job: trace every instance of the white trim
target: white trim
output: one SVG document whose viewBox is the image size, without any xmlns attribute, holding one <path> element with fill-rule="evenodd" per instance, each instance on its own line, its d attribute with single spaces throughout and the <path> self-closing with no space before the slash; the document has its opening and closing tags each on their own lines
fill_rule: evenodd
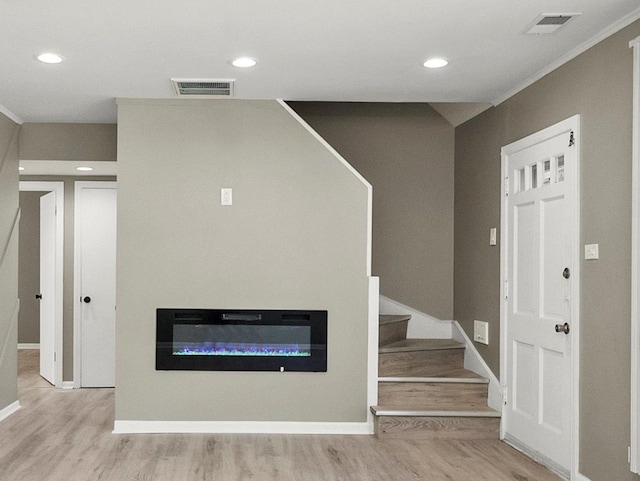
<svg viewBox="0 0 640 481">
<path fill-rule="evenodd" d="M 382 295 L 380 295 L 380 311 L 382 314 L 401 315 L 412 315 L 408 323 L 407 338 L 413 338 L 452 339 L 452 321 L 439 319 L 414 309 L 399 302 Z"/>
<path fill-rule="evenodd" d="M 0 422 L 7 418 L 16 412 L 21 408 L 20 402 L 18 401 L 14 401 L 14 402 L 4 408 L 0 410 Z"/>
<path fill-rule="evenodd" d="M 1 105 L 0 106 L 0 113 L 4 114 L 6 117 L 18 124 L 21 125 L 25 122 L 5 107 Z"/>
<path fill-rule="evenodd" d="M 17 348 L 20 350 L 39 350 L 40 348 L 40 344 L 38 343 L 18 343 Z"/>
<path fill-rule="evenodd" d="M 81 314 L 81 289 L 82 285 L 81 266 L 81 251 L 79 247 L 81 244 L 81 217 L 82 195 L 79 193 L 85 188 L 94 188 L 117 189 L 117 181 L 74 181 L 74 279 L 73 324 L 74 328 L 73 345 L 74 387 L 79 389 L 82 385 L 81 372 L 82 349 Z"/>
<path fill-rule="evenodd" d="M 489 380 L 488 395 L 488 406 L 497 411 L 501 412 L 503 406 L 502 399 L 502 388 L 499 381 L 493 372 L 479 353 L 475 346 L 458 321 L 453 321 L 453 333 L 452 338 L 465 344 L 464 364 L 464 368 L 477 374 L 484 377 Z"/>
<path fill-rule="evenodd" d="M 372 435 L 373 431 L 369 422 L 286 422 L 254 421 L 155 421 L 133 420 L 115 420 L 113 434 L 174 433 L 232 433 L 255 434 L 327 434 L 350 435 Z"/>
<path fill-rule="evenodd" d="M 75 382 L 73 381 L 64 381 L 62 384 L 62 389 L 68 390 L 76 388 L 75 387 Z"/>
<path fill-rule="evenodd" d="M 500 326 L 501 346 L 500 363 L 503 380 L 502 384 L 503 392 L 507 381 L 507 353 L 506 304 L 504 296 L 504 288 L 507 271 L 507 257 L 509 249 L 507 231 L 507 205 L 505 193 L 505 179 L 507 175 L 506 166 L 508 156 L 525 148 L 565 132 L 573 131 L 575 140 L 575 164 L 574 173 L 569 186 L 570 194 L 573 198 L 573 219 L 571 230 L 574 245 L 572 257 L 573 268 L 570 298 L 571 308 L 572 377 L 571 396 L 571 433 L 572 445 L 570 474 L 572 479 L 579 473 L 580 435 L 580 289 L 580 262 L 581 258 L 580 215 L 580 166 L 581 150 L 580 115 L 575 115 L 567 119 L 520 140 L 505 146 L 501 149 L 501 243 L 500 264 Z M 506 427 L 504 421 L 501 426 L 500 437 L 504 440 Z"/>
<path fill-rule="evenodd" d="M 495 99 L 492 104 L 496 106 L 507 100 L 558 68 L 567 63 L 597 44 L 616 33 L 640 18 L 640 8 L 637 9 L 602 30 L 594 36 L 562 56 L 544 68 L 538 71 L 526 80 Z"/>
<path fill-rule="evenodd" d="M 368 310 L 368 334 L 367 399 L 367 421 L 370 426 L 370 433 L 374 433 L 374 417 L 369 408 L 378 404 L 378 356 L 379 334 L 379 277 L 369 277 L 369 290 L 368 297 L 369 301 Z"/>
<path fill-rule="evenodd" d="M 56 209 L 56 217 L 55 278 L 56 276 L 54 335 L 54 341 L 56 356 L 53 384 L 57 387 L 61 387 L 63 376 L 63 312 L 64 306 L 63 302 L 64 286 L 64 182 L 32 181 L 19 181 L 19 191 L 46 191 L 55 193 Z"/>
<path fill-rule="evenodd" d="M 640 418 L 638 411 L 640 404 L 640 312 L 639 304 L 640 298 L 640 37 L 630 42 L 630 46 L 633 50 L 633 107 L 632 150 L 632 241 L 631 316 L 631 380 L 630 447 L 630 471 L 636 473 L 640 473 Z"/>
<path fill-rule="evenodd" d="M 364 185 L 367 190 L 367 247 L 366 270 L 366 275 L 371 277 L 372 253 L 372 185 L 345 159 L 302 118 L 283 100 L 277 99 L 278 103 L 302 126 L 327 150 L 338 160 Z"/>
<path fill-rule="evenodd" d="M 59 175 L 72 176 L 117 176 L 117 161 L 81 161 L 43 160 L 20 160 L 19 165 L 26 170 L 20 171 L 20 176 L 35 175 Z M 87 172 L 82 172 L 77 170 L 78 167 L 90 167 L 94 170 Z"/>
</svg>

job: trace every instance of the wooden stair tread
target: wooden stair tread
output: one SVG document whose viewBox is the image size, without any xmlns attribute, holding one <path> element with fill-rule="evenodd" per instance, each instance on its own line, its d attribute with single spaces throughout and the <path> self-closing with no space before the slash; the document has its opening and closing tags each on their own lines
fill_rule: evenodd
<svg viewBox="0 0 640 481">
<path fill-rule="evenodd" d="M 489 384 L 489 380 L 478 375 L 468 370 L 469 376 L 467 377 L 408 377 L 398 376 L 394 377 L 390 376 L 386 377 L 378 377 L 378 383 L 453 383 L 476 384 Z"/>
<path fill-rule="evenodd" d="M 371 406 L 370 410 L 376 416 L 398 416 L 421 417 L 478 417 L 501 418 L 501 413 L 492 409 L 487 406 L 474 406 L 469 409 L 448 409 L 440 407 L 436 409 L 429 409 L 428 407 L 414 408 L 402 408 L 382 406 Z"/>
<path fill-rule="evenodd" d="M 379 324 L 382 325 L 390 324 L 400 322 L 406 321 L 410 320 L 411 316 L 412 315 L 380 315 L 379 318 Z"/>
<path fill-rule="evenodd" d="M 383 346 L 379 348 L 379 353 L 407 352 L 418 351 L 446 350 L 447 349 L 464 349 L 465 345 L 464 344 L 452 339 L 404 339 Z"/>
</svg>

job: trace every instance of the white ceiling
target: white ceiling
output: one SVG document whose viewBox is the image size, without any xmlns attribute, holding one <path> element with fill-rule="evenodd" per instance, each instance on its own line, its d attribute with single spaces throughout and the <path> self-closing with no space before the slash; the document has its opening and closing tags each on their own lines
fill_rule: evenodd
<svg viewBox="0 0 640 481">
<path fill-rule="evenodd" d="M 236 0 L 227 3 L 217 0 L 112 0 L 99 2 L 87 0 L 1 0 L 0 5 L 0 107 L 25 122 L 116 122 L 115 97 L 174 98 L 170 78 L 236 78 L 236 98 L 281 98 L 287 100 L 416 102 L 498 102 L 552 66 L 591 42 L 640 17 L 640 0 Z M 526 27 L 541 14 L 582 13 L 552 36 L 522 35 Z M 46 65 L 34 60 L 37 54 L 51 50 L 66 57 L 61 65 Z M 423 68 L 421 63 L 430 56 L 444 56 L 450 60 L 450 66 L 436 71 Z M 257 58 L 258 66 L 243 71 L 231 66 L 228 61 L 240 55 Z"/>
</svg>

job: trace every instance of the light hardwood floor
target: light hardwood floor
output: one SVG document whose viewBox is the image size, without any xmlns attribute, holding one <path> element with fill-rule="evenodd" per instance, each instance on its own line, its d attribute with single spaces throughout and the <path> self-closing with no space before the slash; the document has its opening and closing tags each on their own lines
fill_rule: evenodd
<svg viewBox="0 0 640 481">
<path fill-rule="evenodd" d="M 440 481 L 559 481 L 559 477 L 499 441 L 384 439 L 377 439 L 372 436 L 264 435 L 117 435 L 111 434 L 114 418 L 114 390 L 107 389 L 56 390 L 38 376 L 38 350 L 19 351 L 19 395 L 22 409 L 0 423 L 0 481 L 90 481 L 94 480 L 215 481 L 323 481 L 328 480 L 361 481 L 368 480 L 391 481 L 419 480 Z"/>
</svg>

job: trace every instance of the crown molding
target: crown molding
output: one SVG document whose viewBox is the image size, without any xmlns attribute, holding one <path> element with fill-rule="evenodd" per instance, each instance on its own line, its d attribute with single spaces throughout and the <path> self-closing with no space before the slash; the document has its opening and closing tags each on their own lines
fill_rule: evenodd
<svg viewBox="0 0 640 481">
<path fill-rule="evenodd" d="M 495 107 L 504 102 L 550 73 L 578 56 L 597 44 L 616 33 L 640 18 L 640 7 L 635 10 L 604 29 L 590 39 L 581 44 L 546 67 L 540 70 L 528 79 L 509 91 L 495 99 L 492 103 Z"/>
<path fill-rule="evenodd" d="M 13 121 L 18 124 L 21 125 L 25 122 L 16 115 L 6 108 L 4 106 L 0 105 L 0 112 Z"/>
</svg>

